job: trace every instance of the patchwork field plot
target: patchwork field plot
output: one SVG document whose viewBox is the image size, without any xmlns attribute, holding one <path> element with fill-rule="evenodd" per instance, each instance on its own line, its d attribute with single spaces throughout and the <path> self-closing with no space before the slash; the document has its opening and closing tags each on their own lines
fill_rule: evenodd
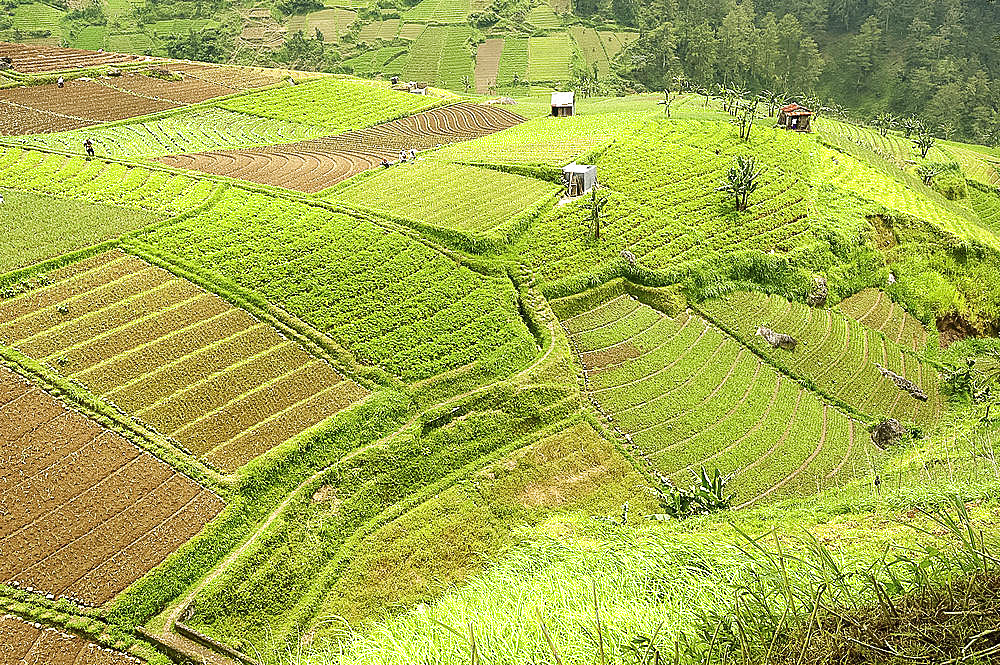
<svg viewBox="0 0 1000 665">
<path fill-rule="evenodd" d="M 407 235 L 377 225 L 364 219 L 258 193 L 230 190 L 209 209 L 140 236 L 146 242 L 219 273 L 258 293 L 331 336 L 364 362 L 376 363 L 408 380 L 418 380 L 501 353 L 505 364 L 517 364 L 534 355 L 535 342 L 519 317 L 510 280 L 481 275 Z"/>
<path fill-rule="evenodd" d="M 528 47 L 528 57 L 527 80 L 534 82 L 555 82 L 568 80 L 570 76 L 570 65 L 572 54 L 572 47 L 567 32 L 541 37 L 530 37 Z"/>
<path fill-rule="evenodd" d="M 385 84 L 335 78 L 324 78 L 306 84 L 264 91 L 222 101 L 217 106 L 233 111 L 321 127 L 332 132 L 346 131 L 372 125 L 426 109 L 440 104 L 440 99 L 389 90 Z"/>
<path fill-rule="evenodd" d="M 45 132 L 55 132 L 83 127 L 93 124 L 93 121 L 68 116 L 51 112 L 42 111 L 5 102 L 0 104 L 0 136 L 12 136 Z"/>
<path fill-rule="evenodd" d="M 335 189 L 323 195 L 325 199 L 419 221 L 441 228 L 467 232 L 505 231 L 517 224 L 519 219 L 541 201 L 551 197 L 561 188 L 550 182 L 480 168 L 429 161 L 400 165 L 380 172 L 373 176 Z"/>
<path fill-rule="evenodd" d="M 628 45 L 638 39 L 638 33 L 625 31 L 624 32 L 604 31 L 598 33 L 608 59 L 612 59 Z"/>
<path fill-rule="evenodd" d="M 390 19 L 383 21 L 376 21 L 368 23 L 362 26 L 358 34 L 358 41 L 371 44 L 378 40 L 390 41 L 395 38 L 399 30 L 400 24 L 400 19 Z"/>
<path fill-rule="evenodd" d="M 319 30 L 325 42 L 330 43 L 337 43 L 342 36 L 346 34 L 350 25 L 357 19 L 357 12 L 347 9 L 325 9 L 313 12 L 307 15 L 291 17 L 287 25 L 290 35 L 300 30 L 304 32 L 307 37 L 315 37 L 315 31 Z"/>
<path fill-rule="evenodd" d="M 230 472 L 293 435 L 363 398 L 367 391 L 339 376 L 327 363 L 315 359 L 273 329 L 217 297 L 136 258 L 113 251 L 86 261 L 52 284 L 0 303 L 0 340 L 52 366 L 126 412 L 149 423 L 216 467 Z"/>
<path fill-rule="evenodd" d="M 499 64 L 504 46 L 504 38 L 491 38 L 486 40 L 478 46 L 477 51 L 475 69 L 475 85 L 477 94 L 484 94 L 488 92 L 491 86 L 495 85 L 498 81 Z"/>
<path fill-rule="evenodd" d="M 197 78 L 210 83 L 218 84 L 236 91 L 251 90 L 258 88 L 274 85 L 286 80 L 291 75 L 290 71 L 279 69 L 255 67 L 194 63 L 186 61 L 168 61 L 165 66 L 171 71 L 181 71 L 187 76 Z M 310 72 L 295 72 L 294 76 L 295 80 L 300 81 L 326 77 L 326 74 Z"/>
<path fill-rule="evenodd" d="M 562 27 L 562 22 L 556 15 L 551 7 L 547 3 L 536 6 L 529 10 L 524 20 L 535 28 L 545 30 L 552 30 Z"/>
<path fill-rule="evenodd" d="M 968 189 L 968 202 L 970 207 L 978 216 L 984 225 L 996 234 L 1000 234 L 1000 193 L 981 190 L 971 185 Z"/>
<path fill-rule="evenodd" d="M 2 147 L 0 151 L 0 180 L 6 188 L 64 197 L 84 199 L 93 203 L 108 203 L 163 212 L 180 212 L 205 202 L 217 188 L 217 184 L 206 180 L 141 167 L 48 153 L 18 148 Z"/>
<path fill-rule="evenodd" d="M 624 294 L 562 320 L 583 365 L 588 397 L 656 468 L 680 483 L 689 483 L 689 470 L 718 468 L 725 474 L 734 474 L 732 485 L 741 506 L 796 493 L 806 493 L 845 480 L 865 466 L 866 430 L 754 355 L 751 351 L 689 310 L 672 319 Z"/>
<path fill-rule="evenodd" d="M 528 38 L 505 37 L 503 49 L 498 69 L 497 86 L 509 86 L 515 79 L 526 80 L 528 61 Z"/>
<path fill-rule="evenodd" d="M 132 94 L 180 104 L 196 103 L 217 97 L 233 94 L 233 88 L 191 76 L 185 76 L 179 81 L 165 80 L 138 73 L 124 75 L 107 79 L 106 85 L 115 89 Z"/>
<path fill-rule="evenodd" d="M 944 408 L 938 373 L 933 367 L 865 325 L 835 310 L 816 309 L 778 297 L 754 293 L 736 293 L 702 304 L 703 311 L 732 331 L 746 344 L 758 350 L 796 375 L 814 382 L 821 390 L 842 400 L 861 413 L 922 423 L 932 423 Z M 755 333 L 760 325 L 794 337 L 802 343 L 794 351 L 772 348 Z M 916 400 L 879 372 L 879 365 L 903 376 L 922 388 L 929 398 L 927 402 Z"/>
<path fill-rule="evenodd" d="M 423 149 L 450 142 L 466 140 L 496 132 L 519 123 L 522 118 L 506 110 L 488 105 L 456 104 L 427 111 L 380 125 L 335 136 L 264 148 L 233 151 L 220 151 L 164 157 L 160 160 L 171 166 L 187 168 L 310 192 L 317 192 L 353 175 L 374 167 L 384 159 L 396 161 L 399 150 Z"/>
<path fill-rule="evenodd" d="M 407 49 L 395 46 L 389 46 L 370 50 L 345 62 L 345 66 L 351 66 L 355 75 L 375 77 L 379 74 L 398 73 L 406 66 L 409 54 Z"/>
<path fill-rule="evenodd" d="M 17 464 L 4 466 L 0 478 L 0 552 L 0 581 L 97 606 L 103 604 L 154 567 L 197 532 L 222 509 L 221 499 L 128 441 L 71 410 L 12 371 L 0 367 L 0 454 L 5 459 L 17 459 Z"/>
<path fill-rule="evenodd" d="M 8 57 L 12 59 L 11 69 L 23 73 L 33 73 L 64 70 L 113 64 L 120 64 L 140 60 L 141 56 L 42 46 L 0 42 L 0 57 Z"/>
<path fill-rule="evenodd" d="M 458 90 L 463 90 L 466 76 L 471 84 L 474 84 L 473 60 L 465 46 L 465 42 L 472 34 L 472 30 L 467 26 L 451 26 L 431 25 L 418 36 L 411 46 L 408 60 L 402 71 L 406 78 Z"/>
<path fill-rule="evenodd" d="M 4 645 L 5 650 L 3 663 L 13 665 L 136 665 L 144 661 L 122 652 L 111 650 L 67 632 L 27 622 L 13 615 L 2 615 L 0 619 L 0 644 Z"/>
<path fill-rule="evenodd" d="M 62 32 L 60 21 L 66 13 L 49 5 L 39 2 L 34 2 L 27 4 L 16 5 L 10 20 L 14 28 L 25 32 L 29 31 L 48 30 L 54 35 L 59 36 Z"/>
<path fill-rule="evenodd" d="M 586 27 L 575 27 L 570 30 L 570 33 L 587 62 L 588 66 L 598 65 L 598 72 L 602 75 L 607 74 L 610 67 L 607 53 L 605 51 L 604 45 L 597 31 L 592 28 Z"/>
<path fill-rule="evenodd" d="M 904 348 L 919 352 L 927 347 L 927 332 L 923 325 L 903 308 L 892 300 L 883 292 L 877 289 L 866 289 L 839 303 L 837 309 L 868 327 L 881 332 L 889 340 Z"/>
<path fill-rule="evenodd" d="M 62 90 L 54 84 L 49 84 L 0 90 L 0 101 L 4 108 L 11 106 L 68 116 L 73 119 L 95 122 L 108 122 L 179 107 L 178 103 L 159 100 L 126 93 L 94 81 L 80 80 L 68 80 Z"/>
<path fill-rule="evenodd" d="M 449 146 L 433 154 L 436 159 L 459 162 L 483 162 L 495 164 L 563 166 L 583 154 L 600 146 L 611 142 L 616 135 L 636 129 L 646 115 L 639 113 L 609 113 L 589 116 L 580 115 L 567 118 L 536 118 L 501 133 Z"/>
<path fill-rule="evenodd" d="M 91 138 L 98 156 L 121 157 L 157 157 L 168 154 L 280 143 L 317 137 L 325 133 L 321 128 L 210 107 L 179 112 L 150 120 L 28 137 L 18 140 L 26 145 L 52 148 L 84 155 L 83 139 Z"/>
<path fill-rule="evenodd" d="M 56 198 L 31 192 L 0 190 L 4 197 L 4 205 L 0 207 L 0 229 L 5 230 L 0 236 L 0 274 L 30 265 L 113 238 L 120 234 L 146 226 L 159 220 L 160 216 L 149 212 L 73 199 Z"/>
<path fill-rule="evenodd" d="M 412 41 L 418 38 L 426 28 L 426 25 L 422 23 L 405 23 L 401 25 L 398 36 L 403 39 L 406 39 Z"/>
<path fill-rule="evenodd" d="M 419 21 L 439 23 L 464 23 L 470 11 L 470 0 L 422 0 L 404 13 L 404 19 L 408 21 Z"/>
<path fill-rule="evenodd" d="M 807 228 L 811 192 L 801 175 L 801 158 L 786 141 L 797 138 L 763 134 L 754 140 L 769 142 L 768 172 L 746 211 L 738 213 L 716 187 L 733 161 L 732 151 L 740 149 L 734 130 L 722 123 L 657 119 L 628 125 L 616 113 L 602 116 L 574 116 L 582 119 L 619 117 L 614 142 L 597 162 L 601 183 L 607 188 L 608 200 L 602 215 L 602 243 L 592 243 L 586 199 L 556 208 L 525 234 L 517 245 L 523 255 L 546 281 L 574 276 L 589 266 L 600 266 L 617 260 L 624 249 L 633 253 L 644 267 L 665 270 L 707 254 L 753 250 L 785 252 L 814 240 Z M 561 127 L 561 117 L 532 120 L 500 137 L 535 126 Z M 464 149 L 469 143 L 447 149 Z M 643 163 L 643 169 L 634 168 L 635 163 Z"/>
</svg>

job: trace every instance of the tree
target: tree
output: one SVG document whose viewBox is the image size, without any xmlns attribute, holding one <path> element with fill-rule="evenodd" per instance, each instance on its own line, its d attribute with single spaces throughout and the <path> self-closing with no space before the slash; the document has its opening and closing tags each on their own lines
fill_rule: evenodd
<svg viewBox="0 0 1000 665">
<path fill-rule="evenodd" d="M 591 189 L 591 199 L 582 206 L 590 211 L 591 221 L 591 226 L 593 233 L 593 237 L 595 241 L 600 239 L 601 211 L 606 204 L 608 199 L 607 195 L 603 193 L 599 193 L 597 187 Z"/>
<path fill-rule="evenodd" d="M 749 140 L 754 120 L 757 118 L 757 109 L 759 98 L 752 99 L 754 100 L 739 103 L 739 108 L 736 122 L 739 128 L 740 139 Z"/>
<path fill-rule="evenodd" d="M 889 130 L 895 125 L 896 119 L 891 113 L 882 113 L 877 115 L 873 122 L 874 126 L 878 129 L 879 133 L 883 137 L 887 135 Z"/>
<path fill-rule="evenodd" d="M 748 206 L 748 200 L 750 195 L 759 188 L 761 175 L 766 171 L 765 167 L 758 168 L 756 164 L 756 158 L 752 156 L 738 156 L 736 165 L 727 172 L 726 178 L 717 190 L 731 194 L 735 198 L 737 211 L 744 211 Z"/>
<path fill-rule="evenodd" d="M 920 176 L 924 184 L 928 186 L 932 185 L 934 177 L 944 172 L 946 168 L 944 164 L 922 164 L 917 169 L 917 175 Z"/>
<path fill-rule="evenodd" d="M 926 159 L 929 152 L 935 143 L 935 138 L 927 132 L 921 132 L 914 141 L 914 144 L 920 152 L 922 158 Z"/>
</svg>

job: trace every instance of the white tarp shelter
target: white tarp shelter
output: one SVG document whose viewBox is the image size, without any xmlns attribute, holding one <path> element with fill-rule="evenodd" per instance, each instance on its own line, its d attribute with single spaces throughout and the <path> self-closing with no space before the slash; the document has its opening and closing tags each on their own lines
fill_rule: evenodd
<svg viewBox="0 0 1000 665">
<path fill-rule="evenodd" d="M 596 165 L 587 165 L 577 164 L 574 162 L 564 167 L 562 172 L 563 182 L 566 188 L 566 195 L 572 197 L 583 195 L 593 189 L 597 184 L 597 176 Z"/>
<path fill-rule="evenodd" d="M 569 92 L 553 92 L 551 95 L 551 115 L 557 117 L 563 117 L 575 115 L 575 93 L 571 91 Z"/>
</svg>

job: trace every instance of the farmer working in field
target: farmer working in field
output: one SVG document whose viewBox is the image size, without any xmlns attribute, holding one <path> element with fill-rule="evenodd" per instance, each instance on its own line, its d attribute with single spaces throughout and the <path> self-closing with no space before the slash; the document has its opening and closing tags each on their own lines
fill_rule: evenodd
<svg viewBox="0 0 1000 665">
<path fill-rule="evenodd" d="M 64 86 L 64 80 L 63 76 L 59 76 L 57 82 L 58 89 L 59 88 L 63 88 Z"/>
<path fill-rule="evenodd" d="M 94 157 L 95 153 L 93 145 L 93 141 L 89 138 L 87 138 L 83 141 L 83 145 L 88 156 L 88 157 Z"/>
</svg>

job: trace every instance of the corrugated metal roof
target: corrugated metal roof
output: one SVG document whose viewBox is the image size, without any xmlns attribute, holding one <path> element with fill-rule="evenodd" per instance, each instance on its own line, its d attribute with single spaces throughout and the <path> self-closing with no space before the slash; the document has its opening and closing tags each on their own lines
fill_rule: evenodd
<svg viewBox="0 0 1000 665">
<path fill-rule="evenodd" d="M 574 92 L 570 91 L 571 92 L 553 92 L 551 95 L 551 106 L 572 106 L 574 103 Z"/>
<path fill-rule="evenodd" d="M 596 165 L 588 165 L 576 164 L 575 162 L 563 167 L 563 173 L 585 173 L 590 171 L 596 169 Z"/>
</svg>

